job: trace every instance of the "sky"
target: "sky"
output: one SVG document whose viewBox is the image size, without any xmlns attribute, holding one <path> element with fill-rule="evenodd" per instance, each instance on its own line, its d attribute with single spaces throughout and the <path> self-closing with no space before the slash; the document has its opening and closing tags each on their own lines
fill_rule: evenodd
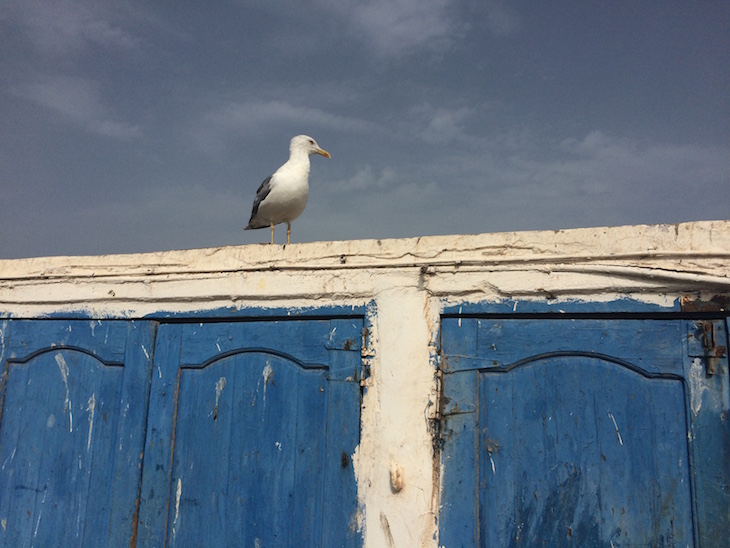
<svg viewBox="0 0 730 548">
<path fill-rule="evenodd" d="M 301 132 L 314 137 L 333 157 L 312 156 L 309 205 L 292 227 L 292 242 L 478 233 L 730 219 L 730 1 L 563 0 L 559 1 L 342 0 L 216 1 L 4 0 L 0 16 L 0 258 L 146 252 L 269 242 L 269 230 L 244 231 L 258 185 L 287 159 L 289 139 Z M 276 242 L 285 243 L 285 226 L 277 226 Z"/>
</svg>

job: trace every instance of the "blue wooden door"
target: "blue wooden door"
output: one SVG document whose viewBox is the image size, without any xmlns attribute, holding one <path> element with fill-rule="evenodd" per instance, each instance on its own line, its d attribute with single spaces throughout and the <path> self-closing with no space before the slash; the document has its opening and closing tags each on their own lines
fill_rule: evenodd
<svg viewBox="0 0 730 548">
<path fill-rule="evenodd" d="M 441 338 L 443 397 L 442 508 L 440 518 L 440 544 L 446 546 L 725 546 L 730 532 L 730 500 L 729 477 L 730 433 L 726 326 L 724 321 L 567 319 L 559 320 L 443 317 Z"/>
<path fill-rule="evenodd" d="M 148 322 L 107 321 L 0 321 L 0 546 L 127 546 L 134 534 L 149 380 L 155 325 Z"/>
<path fill-rule="evenodd" d="M 358 546 L 356 484 L 350 459 L 359 441 L 362 318 L 324 319 L 167 324 L 159 327 L 155 354 L 140 506 L 139 544 L 145 546 Z"/>
</svg>

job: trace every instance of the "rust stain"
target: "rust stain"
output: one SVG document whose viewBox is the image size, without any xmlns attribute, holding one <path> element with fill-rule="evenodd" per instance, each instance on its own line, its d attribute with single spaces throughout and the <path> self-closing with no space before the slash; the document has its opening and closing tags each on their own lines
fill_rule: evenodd
<svg viewBox="0 0 730 548">
<path fill-rule="evenodd" d="M 708 300 L 704 300 L 697 298 L 693 298 L 686 295 L 680 298 L 680 306 L 682 312 L 724 312 L 730 308 L 730 296 L 724 295 L 714 295 Z"/>
<path fill-rule="evenodd" d="M 136 548 L 137 543 L 138 527 L 139 511 L 140 501 L 140 497 L 138 496 L 135 501 L 135 509 L 134 513 L 132 517 L 131 530 L 132 530 L 130 538 L 129 547 L 132 548 Z"/>
</svg>

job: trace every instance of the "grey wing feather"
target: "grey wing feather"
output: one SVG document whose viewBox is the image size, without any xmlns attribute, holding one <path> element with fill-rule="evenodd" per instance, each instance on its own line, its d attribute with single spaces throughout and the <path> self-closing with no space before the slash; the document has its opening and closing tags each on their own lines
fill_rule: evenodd
<svg viewBox="0 0 730 548">
<path fill-rule="evenodd" d="M 254 201 L 250 220 L 246 230 L 259 228 L 268 227 L 268 223 L 255 222 L 254 220 L 258 212 L 259 206 L 263 200 L 267 197 L 271 190 L 271 183 L 272 176 L 269 176 L 263 181 L 258 190 Z"/>
</svg>

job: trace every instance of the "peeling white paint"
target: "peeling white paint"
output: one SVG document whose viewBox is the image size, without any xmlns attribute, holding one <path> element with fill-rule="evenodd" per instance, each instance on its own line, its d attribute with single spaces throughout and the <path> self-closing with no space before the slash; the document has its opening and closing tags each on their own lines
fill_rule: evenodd
<svg viewBox="0 0 730 548">
<path fill-rule="evenodd" d="M 219 400 L 221 394 L 226 385 L 226 378 L 224 377 L 220 377 L 215 386 L 216 400 L 216 407 L 217 407 Z"/>
<path fill-rule="evenodd" d="M 95 410 L 96 404 L 95 393 L 92 394 L 88 401 L 88 406 L 87 408 L 89 424 L 89 428 L 87 442 L 87 452 L 89 452 L 91 444 L 94 421 Z"/>
<path fill-rule="evenodd" d="M 691 408 L 693 416 L 697 416 L 701 409 L 703 404 L 703 394 L 710 389 L 708 388 L 707 382 L 702 360 L 699 358 L 694 358 L 690 367 L 689 376 L 690 393 L 691 397 Z"/>
<path fill-rule="evenodd" d="M 151 359 L 150 358 L 150 356 L 147 350 L 144 345 L 140 345 L 141 348 L 147 360 Z"/>
<path fill-rule="evenodd" d="M 214 417 L 214 419 L 217 419 L 218 412 L 218 408 L 220 396 L 222 392 L 226 385 L 226 377 L 220 377 L 215 385 L 215 403 L 213 412 L 211 413 Z"/>
<path fill-rule="evenodd" d="M 263 384 L 263 401 L 266 402 L 267 387 L 274 373 L 272 366 L 267 362 L 262 372 Z"/>
<path fill-rule="evenodd" d="M 276 443 L 275 441 L 275 446 L 276 446 L 279 452 L 281 452 L 282 448 L 282 443 L 278 441 Z"/>
<path fill-rule="evenodd" d="M 176 535 L 177 528 L 178 524 L 180 505 L 182 490 L 182 479 L 178 478 L 176 489 L 175 502 L 175 511 L 174 518 L 172 526 L 172 531 L 173 539 Z"/>
<path fill-rule="evenodd" d="M 59 368 L 65 388 L 65 392 L 64 412 L 69 412 L 69 431 L 73 433 L 73 424 L 72 407 L 69 399 L 70 395 L 68 382 L 69 370 L 68 366 L 61 352 L 54 354 L 54 358 Z"/>
</svg>

